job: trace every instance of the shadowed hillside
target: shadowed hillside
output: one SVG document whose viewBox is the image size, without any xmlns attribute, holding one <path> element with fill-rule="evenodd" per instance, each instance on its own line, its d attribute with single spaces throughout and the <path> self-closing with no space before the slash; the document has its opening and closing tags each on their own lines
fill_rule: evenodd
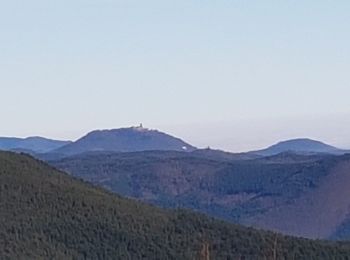
<svg viewBox="0 0 350 260">
<path fill-rule="evenodd" d="M 195 153 L 153 152 L 140 152 L 119 154 L 111 153 L 89 154 L 68 158 L 50 163 L 73 175 L 117 193 L 166 207 L 173 208 L 179 207 L 194 209 L 204 213 L 237 223 L 268 229 L 272 229 L 283 233 L 311 238 L 338 238 L 345 239 L 350 238 L 350 232 L 346 225 L 349 221 L 350 195 L 349 187 L 350 183 L 350 156 L 314 155 L 304 155 L 289 153 L 284 153 L 274 156 L 250 160 L 226 159 Z"/>
<path fill-rule="evenodd" d="M 128 199 L 124 199 L 97 188 L 90 186 L 27 156 L 0 152 L 0 259 L 199 259 L 203 247 L 212 259 L 236 259 L 242 257 L 246 259 L 273 259 L 274 254 L 279 259 L 345 259 L 350 253 L 350 245 L 344 244 L 291 238 L 237 226 L 185 211 L 171 211 L 163 210 Z"/>
</svg>

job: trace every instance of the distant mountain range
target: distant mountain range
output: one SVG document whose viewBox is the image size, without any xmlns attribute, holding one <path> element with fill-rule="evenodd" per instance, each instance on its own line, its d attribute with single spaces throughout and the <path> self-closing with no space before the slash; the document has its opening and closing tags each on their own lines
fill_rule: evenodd
<svg viewBox="0 0 350 260">
<path fill-rule="evenodd" d="M 131 128 L 126 128 L 107 130 L 99 130 L 88 133 L 87 135 L 72 143 L 53 151 L 53 153 L 68 155 L 72 155 L 89 152 L 113 151 L 116 152 L 131 152 L 152 150 L 177 151 L 184 151 L 189 152 L 195 150 L 195 147 L 183 141 L 182 140 L 156 130 L 152 130 L 141 127 L 129 127 Z"/>
<path fill-rule="evenodd" d="M 210 215 L 246 225 L 275 230 L 288 234 L 314 238 L 350 239 L 350 202 L 348 193 L 350 165 L 348 152 L 312 139 L 297 139 L 284 141 L 262 150 L 245 153 L 233 153 L 209 149 L 198 149 L 182 140 L 162 132 L 141 127 L 93 131 L 74 142 L 51 140 L 39 137 L 33 137 L 24 139 L 14 138 L 0 138 L 0 149 L 29 153 L 72 175 L 108 189 L 113 192 L 165 207 L 180 207 L 194 209 Z M 322 221 L 312 221 L 317 218 Z"/>
<path fill-rule="evenodd" d="M 184 259 L 289 259 L 346 259 L 350 254 L 350 243 L 316 241 L 290 237 L 227 223 L 185 210 L 166 210 L 147 205 L 130 199 L 123 198 L 75 179 L 31 157 L 7 152 L 0 152 L 0 255 L 0 259 Z"/>
<path fill-rule="evenodd" d="M 296 139 L 280 142 L 265 149 L 256 151 L 250 152 L 251 153 L 263 156 L 269 156 L 274 155 L 285 152 L 291 152 L 301 154 L 309 154 L 316 153 L 333 154 L 340 155 L 350 152 L 347 150 L 343 150 L 327 144 L 317 141 L 309 139 L 303 138 L 305 139 Z"/>
<path fill-rule="evenodd" d="M 0 150 L 13 151 L 31 153 L 46 153 L 59 148 L 66 145 L 70 143 L 70 141 L 63 141 L 53 140 L 41 137 L 16 138 L 10 137 L 0 137 Z"/>
<path fill-rule="evenodd" d="M 45 158 L 64 157 L 90 152 L 131 152 L 157 150 L 162 151 L 182 151 L 189 152 L 196 151 L 196 153 L 204 156 L 224 159 L 247 159 L 275 155 L 282 153 L 289 152 L 301 154 L 307 154 L 320 153 L 341 155 L 349 152 L 349 150 L 343 150 L 335 147 L 315 140 L 307 139 L 296 139 L 284 141 L 271 146 L 265 149 L 243 153 L 231 153 L 218 150 L 206 149 L 198 149 L 194 146 L 178 138 L 162 132 L 145 128 L 140 127 L 134 127 L 106 130 L 97 130 L 91 132 L 74 142 L 53 140 L 41 137 L 15 138 L 0 137 L 0 150 L 23 152 L 33 154 L 48 154 L 46 155 L 40 155 Z"/>
</svg>

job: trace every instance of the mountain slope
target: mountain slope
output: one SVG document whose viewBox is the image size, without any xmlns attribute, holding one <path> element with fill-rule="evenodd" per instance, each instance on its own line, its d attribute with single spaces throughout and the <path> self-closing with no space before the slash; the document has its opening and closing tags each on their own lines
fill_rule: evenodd
<svg viewBox="0 0 350 260">
<path fill-rule="evenodd" d="M 312 235 L 313 237 L 318 238 L 332 237 L 338 239 L 335 235 L 344 222 L 349 221 L 350 193 L 350 158 L 340 161 L 330 168 L 328 174 L 323 177 L 318 183 L 316 188 L 309 190 L 299 197 L 287 204 L 280 205 L 255 217 L 252 222 L 247 219 L 247 222 L 263 228 L 268 228 L 274 230 L 282 230 L 287 234 L 306 237 Z"/>
<path fill-rule="evenodd" d="M 274 155 L 285 152 L 304 153 L 304 154 L 321 153 L 334 154 L 339 155 L 347 153 L 349 151 L 342 150 L 332 146 L 325 144 L 321 142 L 309 139 L 295 139 L 291 140 L 280 142 L 265 149 L 251 152 L 250 153 L 256 154 L 264 156 L 269 156 Z"/>
<path fill-rule="evenodd" d="M 226 160 L 202 157 L 195 153 L 142 152 L 121 154 L 111 153 L 91 154 L 72 157 L 50 163 L 66 171 L 73 175 L 117 193 L 166 207 L 174 208 L 179 207 L 189 208 L 234 222 L 269 229 L 273 229 L 283 233 L 313 238 L 338 238 L 334 233 L 341 234 L 341 239 L 350 239 L 350 231 L 346 234 L 339 229 L 348 220 L 350 213 L 350 193 L 348 187 L 350 183 L 350 155 L 338 156 L 320 154 L 307 156 L 288 153 L 252 160 Z"/>
<path fill-rule="evenodd" d="M 48 139 L 41 137 L 30 137 L 22 139 L 23 138 L 1 137 L 0 138 L 0 150 L 13 151 L 22 151 L 30 153 L 44 153 L 57 149 L 70 143 L 70 141 L 61 141 Z"/>
<path fill-rule="evenodd" d="M 132 200 L 121 198 L 76 180 L 28 156 L 0 152 L 0 258 L 5 259 L 200 259 L 200 253 L 205 244 L 209 244 L 209 252 L 212 259 L 234 259 L 238 258 L 253 259 L 271 258 L 276 251 L 277 258 L 318 259 L 343 259 L 350 254 L 350 244 L 336 243 L 291 238 L 229 224 L 185 211 L 167 211 L 148 206 Z"/>
<path fill-rule="evenodd" d="M 133 127 L 129 128 L 123 128 L 119 129 L 95 131 L 91 132 L 85 136 L 73 143 L 56 150 L 52 153 L 71 155 L 83 153 L 87 152 L 102 151 L 133 152 L 131 151 L 159 150 L 187 151 L 191 151 L 195 149 L 194 147 L 177 138 L 171 136 L 161 132 L 140 127 Z"/>
</svg>

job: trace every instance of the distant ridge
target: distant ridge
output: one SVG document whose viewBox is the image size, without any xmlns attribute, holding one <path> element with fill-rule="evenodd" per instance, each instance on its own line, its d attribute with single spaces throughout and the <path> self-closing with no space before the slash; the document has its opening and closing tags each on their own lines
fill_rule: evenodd
<svg viewBox="0 0 350 260">
<path fill-rule="evenodd" d="M 228 152 L 221 150 L 212 149 L 208 147 L 209 148 L 203 149 L 198 149 L 192 152 L 192 155 L 200 156 L 201 157 L 211 159 L 226 161 L 241 160 L 247 160 L 254 159 L 262 157 L 261 156 L 249 153 L 234 153 Z"/>
<path fill-rule="evenodd" d="M 55 161 L 50 161 L 51 165 L 72 175 L 116 193 L 130 198 L 134 198 L 167 208 L 189 208 L 213 216 L 237 223 L 280 232 L 291 235 L 317 239 L 350 239 L 350 154 L 340 156 L 325 154 L 304 155 L 293 153 L 281 153 L 274 156 L 260 157 L 256 159 L 239 158 L 234 155 L 226 157 L 221 154 L 209 155 L 196 152 L 188 153 L 180 152 L 146 151 L 133 153 L 91 153 L 74 156 Z"/>
<path fill-rule="evenodd" d="M 280 142 L 265 149 L 249 152 L 251 153 L 263 156 L 267 156 L 276 155 L 280 153 L 289 152 L 297 153 L 302 154 L 308 154 L 321 153 L 339 155 L 346 153 L 350 151 L 340 149 L 322 142 L 306 138 L 301 138 L 299 139 L 294 139 Z"/>
<path fill-rule="evenodd" d="M 25 138 L 5 137 L 0 137 L 0 150 L 9 151 L 23 152 L 30 153 L 45 153 L 61 147 L 70 143 L 70 141 L 62 141 L 49 139 L 37 136 Z"/>
<path fill-rule="evenodd" d="M 106 151 L 121 152 L 130 152 L 154 150 L 169 151 L 184 151 L 189 152 L 195 150 L 196 148 L 180 139 L 159 131 L 140 127 L 120 128 L 121 129 L 102 130 L 97 130 L 89 133 L 85 136 L 74 142 L 58 149 L 52 152 L 58 154 L 73 155 L 88 152 Z"/>
</svg>

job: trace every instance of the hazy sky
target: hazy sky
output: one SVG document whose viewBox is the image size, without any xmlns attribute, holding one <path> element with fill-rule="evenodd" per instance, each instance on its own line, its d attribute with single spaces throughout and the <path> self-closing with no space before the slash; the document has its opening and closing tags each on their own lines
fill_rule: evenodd
<svg viewBox="0 0 350 260">
<path fill-rule="evenodd" d="M 289 0 L 173 0 L 137 0 L 22 0 L 0 1 L 0 136 L 18 136 L 41 135 L 54 138 L 74 139 L 92 129 L 113 128 L 134 125 L 143 122 L 145 126 L 162 130 L 178 136 L 198 146 L 209 146 L 235 151 L 259 148 L 277 140 L 298 137 L 316 138 L 343 147 L 350 146 L 350 0 L 309 0 L 305 1 Z"/>
</svg>

